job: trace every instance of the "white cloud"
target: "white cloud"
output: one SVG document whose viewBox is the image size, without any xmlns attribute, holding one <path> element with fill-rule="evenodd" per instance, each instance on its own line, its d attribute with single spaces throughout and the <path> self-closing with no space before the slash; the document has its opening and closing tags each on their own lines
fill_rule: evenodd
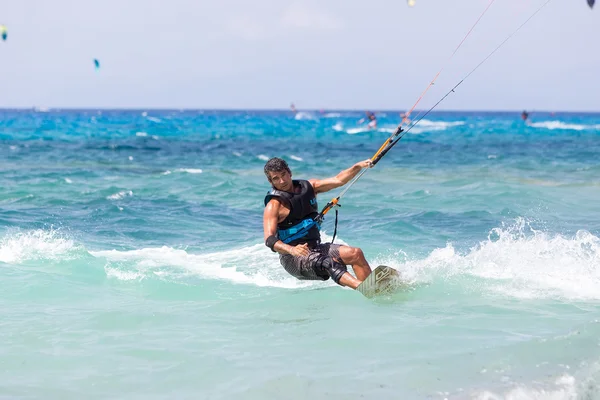
<svg viewBox="0 0 600 400">
<path fill-rule="evenodd" d="M 343 23 L 336 17 L 328 14 L 322 10 L 311 8 L 305 4 L 293 3 L 283 13 L 281 20 L 281 25 L 286 28 L 304 29 L 323 30 L 338 30 L 343 27 Z"/>
</svg>

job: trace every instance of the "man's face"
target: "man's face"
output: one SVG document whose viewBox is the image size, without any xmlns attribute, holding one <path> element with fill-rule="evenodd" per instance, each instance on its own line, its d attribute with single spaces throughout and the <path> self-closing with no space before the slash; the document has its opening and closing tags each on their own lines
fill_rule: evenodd
<svg viewBox="0 0 600 400">
<path fill-rule="evenodd" d="M 275 189 L 290 192 L 293 190 L 292 175 L 287 171 L 285 170 L 280 172 L 274 172 L 270 171 L 268 172 L 269 176 L 269 180 Z"/>
</svg>

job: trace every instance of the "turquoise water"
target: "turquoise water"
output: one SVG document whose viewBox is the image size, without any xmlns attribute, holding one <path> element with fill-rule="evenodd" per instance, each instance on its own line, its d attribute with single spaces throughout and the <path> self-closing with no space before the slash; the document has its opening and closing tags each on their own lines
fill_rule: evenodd
<svg viewBox="0 0 600 400">
<path fill-rule="evenodd" d="M 531 399 L 600 398 L 600 114 L 534 114 L 528 126 L 514 113 L 433 113 L 412 130 L 376 167 L 363 176 L 342 199 L 337 241 L 362 248 L 372 265 L 385 264 L 400 270 L 410 287 L 390 297 L 373 301 L 328 282 L 300 282 L 288 276 L 262 240 L 262 206 L 268 185 L 261 168 L 272 155 L 287 159 L 296 178 L 326 178 L 372 155 L 400 121 L 397 112 L 379 113 L 379 130 L 370 132 L 356 125 L 363 112 L 289 112 L 145 111 L 0 111 L 0 398 L 354 399 Z M 328 216 L 321 233 L 331 240 L 334 219 Z M 335 191 L 318 196 L 321 206 L 340 192 Z"/>
</svg>

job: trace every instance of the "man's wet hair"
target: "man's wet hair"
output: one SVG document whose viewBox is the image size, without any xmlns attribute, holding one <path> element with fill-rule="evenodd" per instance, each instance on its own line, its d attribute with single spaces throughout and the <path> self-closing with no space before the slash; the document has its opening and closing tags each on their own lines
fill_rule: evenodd
<svg viewBox="0 0 600 400">
<path fill-rule="evenodd" d="M 273 157 L 267 161 L 264 167 L 264 172 L 268 179 L 270 180 L 269 172 L 281 172 L 286 171 L 291 174 L 291 171 L 286 161 L 282 159 L 277 157 Z"/>
</svg>

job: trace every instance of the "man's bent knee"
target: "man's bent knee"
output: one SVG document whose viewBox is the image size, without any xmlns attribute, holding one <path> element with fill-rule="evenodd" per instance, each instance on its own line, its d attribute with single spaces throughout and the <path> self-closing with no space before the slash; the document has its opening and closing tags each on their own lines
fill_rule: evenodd
<svg viewBox="0 0 600 400">
<path fill-rule="evenodd" d="M 365 258 L 362 249 L 358 248 L 354 248 L 353 256 L 358 260 L 361 260 Z"/>
<path fill-rule="evenodd" d="M 365 259 L 363 251 L 360 248 L 356 247 L 348 247 L 344 250 L 340 251 L 342 257 L 344 261 L 348 263 L 349 264 L 353 264 L 359 263 Z"/>
</svg>

